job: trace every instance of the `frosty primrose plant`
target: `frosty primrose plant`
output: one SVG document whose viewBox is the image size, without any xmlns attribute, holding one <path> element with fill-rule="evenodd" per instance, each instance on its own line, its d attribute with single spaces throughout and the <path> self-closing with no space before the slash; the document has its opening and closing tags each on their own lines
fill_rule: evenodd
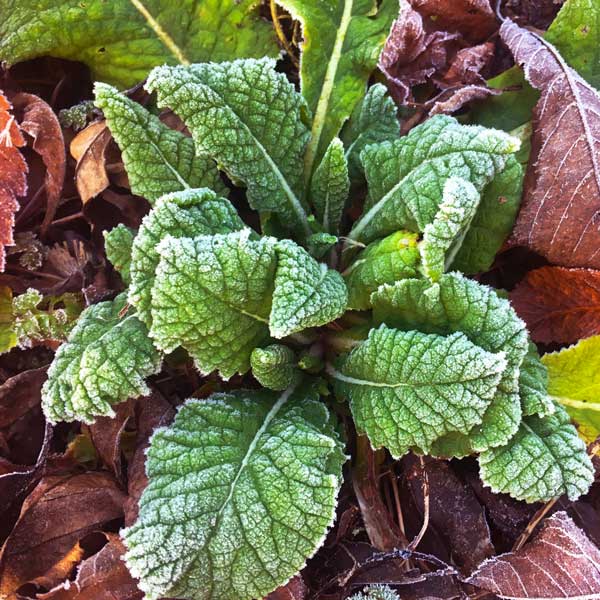
<svg viewBox="0 0 600 600">
<path fill-rule="evenodd" d="M 137 233 L 121 226 L 106 234 L 106 252 L 129 288 L 120 297 L 88 307 L 56 355 L 43 391 L 43 407 L 50 421 L 90 421 L 113 413 L 114 404 L 149 392 L 145 379 L 160 371 L 164 355 L 184 348 L 202 375 L 216 371 L 224 379 L 251 372 L 264 389 L 238 389 L 184 402 L 171 426 L 156 430 L 147 453 L 148 486 L 141 499 L 138 522 L 124 531 L 127 564 L 150 599 L 161 597 L 231 600 L 263 597 L 293 576 L 321 544 L 334 519 L 345 457 L 343 435 L 334 415 L 348 402 L 357 430 L 398 458 L 410 451 L 441 457 L 477 456 L 482 480 L 494 490 L 531 502 L 566 494 L 573 500 L 587 490 L 593 478 L 590 460 L 565 412 L 547 395 L 545 370 L 522 322 L 502 294 L 465 276 L 488 268 L 511 226 L 520 200 L 521 168 L 514 155 L 519 142 L 504 132 L 460 124 L 450 117 L 436 115 L 401 138 L 393 104 L 380 85 L 372 86 L 342 131 L 329 144 L 313 171 L 304 165 L 311 118 L 304 99 L 268 59 L 154 68 L 146 84 L 157 95 L 158 107 L 170 107 L 188 127 L 192 138 L 167 128 L 157 117 L 104 83 L 96 85 L 96 99 L 120 148 L 133 191 L 149 200 L 153 206 Z M 237 185 L 245 186 L 248 203 L 260 216 L 261 234 L 247 225 L 228 199 L 219 168 Z M 351 224 L 347 206 L 366 181 L 368 191 L 361 217 Z"/>
</svg>

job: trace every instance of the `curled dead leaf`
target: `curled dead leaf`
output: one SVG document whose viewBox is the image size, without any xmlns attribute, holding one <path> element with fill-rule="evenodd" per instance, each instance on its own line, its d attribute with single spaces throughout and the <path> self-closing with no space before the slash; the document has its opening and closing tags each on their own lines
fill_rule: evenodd
<svg viewBox="0 0 600 600">
<path fill-rule="evenodd" d="M 57 117 L 51 107 L 39 97 L 29 93 L 19 93 L 13 99 L 14 106 L 24 114 L 19 127 L 33 138 L 33 150 L 41 156 L 46 170 L 44 182 L 46 193 L 46 209 L 41 228 L 42 236 L 55 215 L 63 187 L 66 168 L 66 157 L 65 144 L 60 124 Z"/>
<path fill-rule="evenodd" d="M 106 149 L 112 138 L 105 121 L 98 121 L 91 124 L 75 136 L 70 145 L 70 152 L 77 162 L 75 174 L 77 189 L 84 205 L 92 198 L 108 187 L 109 180 L 106 168 Z"/>
</svg>

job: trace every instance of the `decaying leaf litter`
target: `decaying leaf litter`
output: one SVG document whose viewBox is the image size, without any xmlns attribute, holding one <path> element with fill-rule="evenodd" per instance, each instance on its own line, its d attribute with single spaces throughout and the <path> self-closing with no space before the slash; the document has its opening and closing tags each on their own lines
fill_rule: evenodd
<svg viewBox="0 0 600 600">
<path fill-rule="evenodd" d="M 0 238 L 5 271 L 0 276 L 0 467 L 1 507 L 0 596 L 11 598 L 213 598 L 328 599 L 600 597 L 597 463 L 600 314 L 598 298 L 598 60 L 600 8 L 596 0 L 477 2 L 414 0 L 322 3 L 309 1 L 197 3 L 176 7 L 164 2 L 14 3 L 0 1 L 1 104 Z M 493 139 L 494 150 L 469 140 L 467 124 L 504 130 Z M 196 467 L 181 471 L 172 502 L 160 491 L 192 456 Z M 155 518 L 168 510 L 171 532 L 164 538 Z M 229 485 L 219 504 L 211 504 L 213 485 Z M 420 413 L 421 401 L 434 397 L 438 413 Z M 429 182 L 421 161 L 433 164 L 440 181 Z M 548 477 L 520 470 L 523 458 Z M 280 469 L 312 476 L 277 479 Z M 45 37 L 36 36 L 39 14 L 44 15 Z M 463 360 L 462 383 L 449 382 Z M 487 314 L 472 309 L 485 298 Z M 487 175 L 476 170 L 490 157 Z M 406 375 L 411 359 L 421 365 Z"/>
</svg>

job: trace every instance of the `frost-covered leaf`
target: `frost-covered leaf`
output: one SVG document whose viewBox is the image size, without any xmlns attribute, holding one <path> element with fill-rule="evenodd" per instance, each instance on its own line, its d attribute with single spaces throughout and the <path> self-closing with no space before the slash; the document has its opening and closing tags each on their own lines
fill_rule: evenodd
<svg viewBox="0 0 600 600">
<path fill-rule="evenodd" d="M 356 222 L 349 235 L 350 239 L 367 242 L 400 229 L 423 232 L 426 225 L 432 222 L 439 208 L 446 179 L 452 175 L 471 182 L 483 197 L 474 220 L 474 226 L 496 219 L 500 225 L 492 228 L 486 233 L 490 240 L 483 250 L 489 263 L 510 230 L 504 228 L 507 220 L 511 222 L 519 205 L 520 190 L 516 197 L 512 179 L 517 178 L 520 183 L 521 169 L 513 155 L 519 147 L 519 141 L 503 132 L 475 126 L 461 125 L 451 117 L 436 115 L 421 125 L 412 129 L 408 135 L 393 142 L 384 142 L 369 146 L 360 154 L 369 186 L 369 192 L 363 214 Z M 493 188 L 493 197 L 487 198 L 489 184 L 498 176 L 502 189 Z M 472 234 L 468 231 L 464 244 L 469 249 Z M 500 176 L 504 173 L 510 174 L 509 182 Z"/>
<path fill-rule="evenodd" d="M 246 185 L 249 204 L 260 212 L 276 212 L 283 222 L 305 236 L 311 232 L 302 195 L 303 189 L 303 158 L 309 132 L 305 123 L 306 103 L 283 74 L 274 72 L 274 61 L 267 59 L 193 65 L 189 67 L 158 67 L 151 72 L 146 85 L 148 90 L 157 92 L 159 106 L 167 106 L 180 116 L 191 131 L 198 154 L 213 158 L 234 181 L 241 181 Z"/>
<path fill-rule="evenodd" d="M 395 103 L 387 94 L 387 89 L 384 85 L 377 83 L 369 88 L 361 104 L 357 106 L 350 120 L 343 130 L 341 137 L 346 147 L 346 154 L 350 178 L 354 181 L 361 179 L 363 171 L 360 159 L 360 154 L 367 145 L 385 141 L 391 141 L 400 137 L 400 125 L 397 115 L 397 109 Z"/>
<path fill-rule="evenodd" d="M 227 194 L 227 189 L 221 181 L 216 164 L 210 159 L 195 156 L 194 142 L 188 137 L 179 132 L 169 128 L 139 104 L 129 99 L 111 86 L 97 82 L 94 87 L 96 104 L 103 112 L 113 137 L 119 146 L 132 191 L 136 194 L 145 198 L 152 204 L 163 194 L 191 188 L 207 187 L 224 196 Z"/>
<path fill-rule="evenodd" d="M 452 262 L 454 257 L 459 250 L 463 240 L 476 213 L 480 200 L 480 196 L 476 188 L 469 182 L 463 179 L 451 176 L 444 184 L 442 200 L 433 221 L 425 226 L 423 234 L 423 239 L 419 247 L 423 272 L 432 281 L 438 281 L 441 276 Z"/>
<path fill-rule="evenodd" d="M 93 422 L 97 416 L 114 416 L 113 405 L 128 399 L 149 393 L 145 378 L 159 371 L 161 364 L 161 356 L 153 346 L 145 326 L 134 314 L 122 315 L 127 303 L 125 293 L 113 300 L 92 305 L 82 313 L 66 342 L 58 350 L 48 372 L 48 379 L 43 388 L 42 405 L 45 415 L 51 422 L 79 420 L 88 423 Z"/>
<path fill-rule="evenodd" d="M 486 410 L 493 398 L 506 365 L 504 353 L 492 354 L 475 345 L 462 333 L 443 336 L 412 331 L 401 331 L 381 325 L 378 329 L 371 330 L 366 341 L 350 352 L 337 370 L 330 368 L 338 397 L 349 399 L 354 420 L 358 430 L 367 434 L 373 447 L 385 446 L 394 457 L 400 457 L 413 447 L 428 452 L 435 441 L 446 433 L 455 432 L 466 434 L 483 419 Z"/>
<path fill-rule="evenodd" d="M 181 238 L 167 237 L 158 246 L 159 261 L 152 290 L 151 318 L 152 322 L 150 332 L 156 346 L 167 353 L 182 345 L 193 358 L 198 369 L 204 374 L 218 370 L 223 378 L 228 378 L 237 373 L 245 373 L 250 367 L 250 356 L 253 349 L 269 339 L 269 317 L 276 265 L 275 241 L 272 237 L 252 241 L 250 229 L 228 234 L 205 235 L 194 238 Z"/>
<path fill-rule="evenodd" d="M 344 280 L 340 274 L 312 258 L 303 248 L 288 240 L 283 240 L 276 244 L 277 266 L 269 325 L 271 335 L 276 338 L 281 338 L 304 329 L 326 324 L 340 317 L 347 308 L 348 294 Z"/>
<path fill-rule="evenodd" d="M 506 18 L 500 29 L 500 36 L 513 53 L 515 60 L 524 70 L 525 78 L 542 93 L 533 114 L 532 156 L 528 166 L 523 204 L 513 232 L 513 241 L 517 244 L 526 245 L 548 259 L 552 263 L 564 266 L 600 268 L 600 234 L 597 226 L 598 212 L 600 208 L 600 165 L 598 161 L 598 146 L 600 142 L 600 94 L 566 63 L 556 48 L 535 33 L 522 28 Z"/>
<path fill-rule="evenodd" d="M 139 520 L 123 533 L 127 547 L 126 562 L 149 600 L 165 596 L 203 600 L 248 600 L 262 598 L 293 576 L 319 547 L 334 519 L 337 494 L 341 483 L 342 447 L 327 409 L 311 390 L 290 388 L 279 395 L 272 392 L 242 391 L 215 395 L 203 400 L 189 399 L 180 410 L 171 426 L 157 430 L 151 439 L 147 464 L 149 484 L 141 499 Z"/>
<path fill-rule="evenodd" d="M 528 348 L 526 326 L 517 316 L 507 300 L 500 298 L 493 289 L 468 279 L 457 273 L 442 275 L 438 284 L 432 284 L 424 280 L 403 280 L 391 286 L 383 286 L 372 295 L 375 320 L 397 328 L 444 334 L 463 332 L 473 343 L 490 352 L 505 352 L 507 365 L 495 396 L 487 411 L 482 423 L 469 433 L 468 445 L 464 440 L 454 439 L 458 447 L 464 448 L 468 446 L 477 451 L 505 444 L 517 431 L 521 418 L 518 383 L 519 369 Z M 440 455 L 446 456 L 446 451 L 440 451 Z"/>
<path fill-rule="evenodd" d="M 337 236 L 323 232 L 319 232 L 308 237 L 306 241 L 306 246 L 312 256 L 318 259 L 323 257 L 338 241 Z"/>
<path fill-rule="evenodd" d="M 263 387 L 274 390 L 284 390 L 297 381 L 299 375 L 298 364 L 295 354 L 290 348 L 280 344 L 272 344 L 264 348 L 258 348 L 254 349 L 251 355 L 250 360 L 253 375 Z"/>
<path fill-rule="evenodd" d="M 381 285 L 387 283 L 393 283 L 398 280 L 417 277 L 420 258 L 417 244 L 418 238 L 417 234 L 404 231 L 399 231 L 383 239 L 369 244 L 366 249 L 362 251 L 344 273 L 348 288 L 349 298 L 348 307 L 355 310 L 365 310 L 371 307 L 370 295 Z"/>
<path fill-rule="evenodd" d="M 400 597 L 393 589 L 386 585 L 372 585 L 374 586 L 369 586 L 363 589 L 363 591 L 353 595 L 347 600 L 400 600 Z"/>
<path fill-rule="evenodd" d="M 229 60 L 235 57 L 261 57 L 265 55 L 276 55 L 277 47 L 271 27 L 259 18 L 255 0 L 186 0 L 176 3 L 165 0 L 92 0 L 82 3 L 78 0 L 0 0 L 0 54 L 3 60 L 10 64 L 46 55 L 84 62 L 90 67 L 93 77 L 123 87 L 129 87 L 143 80 L 151 68 L 158 65 L 193 62 Z"/>
<path fill-rule="evenodd" d="M 132 249 L 135 233 L 132 229 L 120 224 L 109 231 L 104 231 L 105 249 L 107 258 L 120 275 L 123 281 L 127 286 L 130 282 L 130 273 Z"/>
<path fill-rule="evenodd" d="M 561 403 L 576 423 L 581 434 L 589 442 L 594 441 L 600 434 L 600 334 L 580 341 L 576 344 L 557 352 L 546 354 L 542 357 L 542 362 L 548 370 L 548 392 L 553 396 L 555 400 Z"/>
<path fill-rule="evenodd" d="M 158 246 L 160 241 L 167 236 L 178 237 L 192 237 L 205 234 L 226 233 L 243 229 L 244 225 L 231 203 L 226 199 L 218 197 L 214 192 L 206 188 L 199 188 L 166 195 L 158 200 L 155 207 L 144 219 L 132 246 L 131 281 L 128 296 L 129 302 L 136 307 L 140 319 L 149 326 L 151 321 L 150 309 L 151 299 L 151 291 L 160 257 Z"/>
<path fill-rule="evenodd" d="M 569 600 L 582 599 L 596 600 L 600 587 L 600 550 L 573 521 L 565 511 L 559 511 L 544 519 L 531 541 L 516 551 L 500 555 L 484 561 L 474 573 L 467 579 L 468 583 L 501 598 Z"/>
<path fill-rule="evenodd" d="M 300 73 L 302 93 L 313 116 L 311 136 L 306 158 L 306 169 L 309 176 L 331 141 L 339 132 L 344 122 L 352 113 L 355 107 L 365 94 L 367 82 L 376 64 L 397 9 L 397 2 L 393 0 L 374 1 L 368 0 L 276 0 L 296 19 L 302 23 L 303 40 Z"/>
<path fill-rule="evenodd" d="M 311 200 L 316 212 L 316 215 L 326 232 L 339 233 L 339 227 L 343 212 L 348 196 L 350 185 L 348 174 L 348 166 L 342 142 L 337 138 L 333 138 L 311 180 Z"/>
<path fill-rule="evenodd" d="M 531 502 L 546 501 L 566 493 L 570 500 L 574 501 L 587 492 L 594 478 L 594 470 L 584 443 L 579 437 L 566 412 L 561 406 L 557 405 L 554 414 L 542 418 L 535 416 L 525 417 L 517 433 L 506 446 L 489 450 L 479 455 L 480 474 L 484 483 L 492 488 L 493 492 L 506 493 L 517 499 Z"/>
<path fill-rule="evenodd" d="M 530 342 L 528 351 L 524 358 L 520 368 L 519 385 L 519 390 L 523 415 L 527 416 L 532 415 L 545 416 L 554 412 L 554 404 L 549 396 L 548 385 L 548 375 L 546 366 L 541 361 L 536 346 Z"/>
</svg>

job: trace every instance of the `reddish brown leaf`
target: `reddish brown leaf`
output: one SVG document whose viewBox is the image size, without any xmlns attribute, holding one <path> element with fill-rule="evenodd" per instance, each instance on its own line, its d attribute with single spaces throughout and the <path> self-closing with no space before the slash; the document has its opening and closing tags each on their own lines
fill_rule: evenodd
<svg viewBox="0 0 600 600">
<path fill-rule="evenodd" d="M 17 196 L 23 196 L 27 190 L 27 181 L 26 176 L 28 169 L 25 161 L 18 148 L 25 145 L 25 141 L 13 116 L 9 112 L 12 107 L 4 95 L 0 91 L 0 272 L 4 271 L 5 265 L 5 246 L 14 244 L 13 233 L 15 212 L 19 209 L 19 204 L 16 199 Z"/>
<path fill-rule="evenodd" d="M 428 110 L 430 115 L 441 114 L 451 114 L 457 111 L 468 103 L 477 100 L 481 100 L 493 95 L 498 95 L 503 92 L 500 90 L 480 85 L 467 85 L 465 86 L 445 89 L 437 96 L 425 104 L 425 108 L 432 107 Z"/>
<path fill-rule="evenodd" d="M 495 553 L 483 509 L 470 488 L 460 481 L 446 461 L 434 459 L 425 459 L 423 468 L 419 460 L 411 454 L 405 462 L 409 467 L 406 474 L 414 498 L 421 513 L 423 513 L 423 489 L 422 482 L 426 473 L 428 479 L 430 510 L 429 523 L 448 544 L 453 561 L 460 567 L 469 573 L 484 560 Z"/>
<path fill-rule="evenodd" d="M 267 596 L 264 600 L 305 600 L 308 596 L 309 591 L 301 575 L 297 575 L 290 580 L 286 585 L 280 587 Z"/>
<path fill-rule="evenodd" d="M 529 272 L 524 280 L 511 292 L 510 299 L 518 314 L 526 323 L 534 341 L 540 343 L 551 343 L 572 344 L 583 338 L 600 334 L 600 271 L 588 269 L 569 269 L 561 267 L 543 267 Z"/>
<path fill-rule="evenodd" d="M 488 0 L 410 0 L 414 9 L 418 10 L 420 14 L 432 20 L 437 28 L 449 31 L 457 31 L 464 35 L 467 40 L 476 43 L 484 40 L 497 29 L 496 18 Z"/>
<path fill-rule="evenodd" d="M 542 599 L 581 598 L 589 599 L 600 598 L 600 551 L 573 522 L 567 514 L 561 511 L 546 519 L 536 537 L 519 551 L 498 556 L 487 560 L 474 572 L 467 582 L 475 586 L 505 598 L 523 599 L 528 598 Z"/>
<path fill-rule="evenodd" d="M 525 75 L 531 85 L 541 91 L 541 97 L 534 110 L 531 156 L 525 181 L 523 202 L 513 235 L 513 243 L 528 246 L 558 265 L 600 268 L 600 95 L 564 61 L 556 49 L 537 34 L 521 28 L 507 18 L 500 28 L 500 35 L 513 53 L 516 62 L 524 68 Z"/>
<path fill-rule="evenodd" d="M 144 595 L 138 588 L 135 581 L 131 576 L 122 558 L 125 549 L 117 534 L 106 533 L 108 543 L 95 554 L 84 560 L 78 568 L 76 577 L 74 581 L 65 581 L 51 590 L 47 593 L 37 595 L 38 600 L 141 600 Z"/>
<path fill-rule="evenodd" d="M 460 49 L 453 58 L 447 70 L 440 79 L 439 83 L 445 86 L 451 87 L 459 85 L 470 84 L 477 84 L 484 85 L 485 81 L 480 73 L 490 61 L 493 55 L 494 49 L 494 43 L 488 42 L 476 46 Z"/>
<path fill-rule="evenodd" d="M 150 437 L 156 428 L 168 425 L 174 417 L 175 411 L 169 402 L 156 389 L 150 396 L 141 398 L 137 402 L 137 419 L 136 449 L 128 467 L 128 497 L 125 504 L 125 525 L 129 526 L 137 519 L 139 499 L 147 484 L 147 477 L 145 471 L 146 450 L 148 446 Z"/>
<path fill-rule="evenodd" d="M 14 106 L 24 112 L 20 125 L 21 129 L 29 134 L 33 139 L 33 148 L 41 157 L 46 168 L 45 180 L 46 198 L 46 210 L 41 227 L 42 236 L 54 217 L 63 187 L 66 167 L 66 151 L 61 127 L 57 117 L 51 107 L 40 98 L 32 94 L 20 93 L 13 98 Z"/>
<path fill-rule="evenodd" d="M 407 0 L 400 0 L 400 10 L 398 18 L 393 24 L 379 60 L 379 67 L 386 76 L 397 103 L 402 104 L 413 99 L 411 90 L 412 86 L 422 83 L 431 78 L 433 74 L 440 71 L 448 64 L 450 45 L 455 43 L 459 35 L 440 31 L 426 32 L 421 15 L 411 7 Z"/>
<path fill-rule="evenodd" d="M 55 579 L 53 586 L 65 577 L 65 569 L 80 557 L 78 542 L 87 534 L 123 516 L 123 504 L 125 496 L 118 487 L 114 479 L 106 473 L 87 472 L 82 474 L 58 475 L 44 477 L 24 503 L 19 519 L 0 552 L 0 597 L 4 594 L 9 595 L 26 582 L 42 576 L 49 577 L 48 573 L 54 573 Z"/>
<path fill-rule="evenodd" d="M 95 423 L 89 426 L 90 437 L 97 452 L 104 465 L 108 467 L 119 481 L 123 481 L 123 473 L 121 461 L 122 452 L 121 437 L 129 419 L 133 416 L 135 404 L 135 400 L 131 400 L 120 404 L 115 409 L 116 413 L 114 417 L 101 417 L 96 420 Z"/>
<path fill-rule="evenodd" d="M 79 133 L 72 141 L 70 145 L 70 153 L 77 160 L 76 173 L 76 179 L 77 189 L 84 204 L 109 186 L 109 181 L 106 169 L 105 151 L 112 138 L 105 121 L 98 121 L 91 124 Z"/>
</svg>

